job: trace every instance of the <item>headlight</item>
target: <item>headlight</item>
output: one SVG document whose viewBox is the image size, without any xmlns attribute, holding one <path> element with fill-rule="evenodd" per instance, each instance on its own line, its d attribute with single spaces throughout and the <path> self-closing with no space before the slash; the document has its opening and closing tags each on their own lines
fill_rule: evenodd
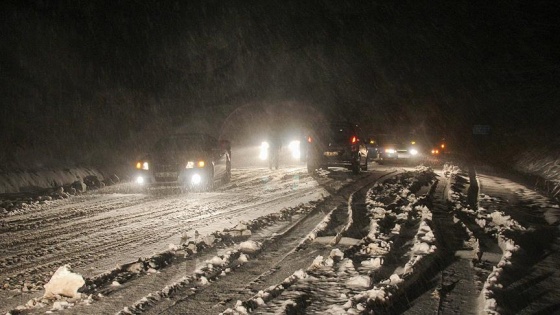
<svg viewBox="0 0 560 315">
<path fill-rule="evenodd" d="M 410 149 L 410 154 L 413 155 L 417 155 L 418 153 L 417 149 Z"/>
<path fill-rule="evenodd" d="M 300 148 L 300 141 L 294 140 L 289 143 L 288 147 L 290 151 L 293 158 L 298 159 L 299 159 L 301 155 Z"/>
<path fill-rule="evenodd" d="M 205 166 L 205 162 L 204 160 L 200 160 L 196 162 L 196 167 L 201 168 L 203 168 Z M 188 161 L 185 168 L 190 169 L 195 167 L 195 162 L 193 161 Z"/>
<path fill-rule="evenodd" d="M 147 162 L 138 161 L 136 165 L 136 169 L 149 170 L 149 163 Z"/>
<path fill-rule="evenodd" d="M 390 154 L 394 154 L 396 152 L 395 149 L 389 148 L 384 150 L 386 151 L 385 152 Z"/>
<path fill-rule="evenodd" d="M 194 174 L 191 178 L 191 182 L 193 185 L 197 185 L 201 183 L 202 179 L 200 175 L 198 174 Z"/>
<path fill-rule="evenodd" d="M 268 157 L 268 150 L 269 146 L 268 142 L 262 142 L 260 147 L 259 158 L 262 160 L 266 160 Z"/>
<path fill-rule="evenodd" d="M 140 185 L 143 185 L 145 181 L 145 180 L 142 176 L 138 176 L 136 179 L 136 183 Z"/>
</svg>

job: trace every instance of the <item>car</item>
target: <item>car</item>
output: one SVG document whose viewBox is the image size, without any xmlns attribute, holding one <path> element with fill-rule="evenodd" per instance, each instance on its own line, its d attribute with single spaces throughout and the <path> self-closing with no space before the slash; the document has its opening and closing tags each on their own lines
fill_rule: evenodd
<svg viewBox="0 0 560 315">
<path fill-rule="evenodd" d="M 306 146 L 307 132 L 301 126 L 289 126 L 291 127 L 278 128 L 273 132 L 270 130 L 260 143 L 258 154 L 259 159 L 268 163 L 270 169 L 278 168 L 280 164 L 294 165 L 305 161 L 306 156 L 305 151 Z"/>
<path fill-rule="evenodd" d="M 447 142 L 445 138 L 441 138 L 436 144 L 433 149 L 432 152 L 432 153 L 437 155 L 440 154 L 446 154 L 448 149 L 447 148 Z"/>
<path fill-rule="evenodd" d="M 368 164 L 368 153 L 366 144 L 361 135 L 361 131 L 357 125 L 346 122 L 331 122 L 312 131 L 307 140 L 306 153 L 307 169 L 310 174 L 320 168 L 325 169 L 329 167 L 346 167 L 356 174 L 363 170 L 367 170 Z"/>
<path fill-rule="evenodd" d="M 417 141 L 395 137 L 388 136 L 380 138 L 383 139 L 378 141 L 377 158 L 378 163 L 390 162 L 390 161 L 413 162 L 419 161 L 424 155 L 421 147 Z"/>
<path fill-rule="evenodd" d="M 193 133 L 194 134 L 175 134 L 164 137 L 157 142 L 146 156 L 135 163 L 134 179 L 137 185 L 149 188 L 174 186 L 191 191 L 203 191 L 212 190 L 215 184 L 229 182 L 231 178 L 231 143 L 227 140 L 218 140 L 210 135 Z"/>
</svg>

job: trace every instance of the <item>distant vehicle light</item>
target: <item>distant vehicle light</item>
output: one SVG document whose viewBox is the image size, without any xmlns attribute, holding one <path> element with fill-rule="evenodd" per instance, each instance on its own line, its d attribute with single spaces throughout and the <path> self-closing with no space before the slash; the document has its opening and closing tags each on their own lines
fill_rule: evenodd
<svg viewBox="0 0 560 315">
<path fill-rule="evenodd" d="M 299 159 L 301 155 L 300 146 L 300 141 L 296 140 L 294 140 L 289 143 L 288 147 L 290 151 L 293 158 L 298 159 Z"/>
<path fill-rule="evenodd" d="M 312 137 L 310 136 L 309 135 L 307 139 L 308 143 L 312 143 L 313 141 Z"/>
<path fill-rule="evenodd" d="M 354 144 L 358 142 L 358 138 L 355 136 L 354 135 L 351 139 L 351 143 Z"/>
<path fill-rule="evenodd" d="M 445 144 L 441 144 L 441 148 L 444 149 L 445 148 Z"/>
<path fill-rule="evenodd" d="M 411 141 L 411 144 L 414 145 L 417 143 L 415 141 Z"/>
<path fill-rule="evenodd" d="M 136 183 L 140 185 L 142 185 L 146 182 L 145 181 L 144 177 L 140 176 L 139 175 L 136 179 Z"/>
<path fill-rule="evenodd" d="M 202 179 L 200 175 L 198 174 L 194 174 L 191 178 L 191 184 L 195 185 L 199 185 L 201 183 Z"/>
<path fill-rule="evenodd" d="M 418 153 L 417 149 L 410 149 L 410 154 L 413 155 L 417 155 Z"/>
<path fill-rule="evenodd" d="M 439 154 L 439 150 L 437 149 L 432 149 L 431 152 L 434 156 L 435 155 Z"/>
<path fill-rule="evenodd" d="M 198 161 L 197 165 L 199 168 L 203 168 L 205 165 L 205 161 L 203 160 L 199 160 L 201 161 Z"/>
<path fill-rule="evenodd" d="M 186 165 L 186 168 L 189 169 L 194 168 L 194 162 L 192 161 L 188 161 Z"/>
<path fill-rule="evenodd" d="M 149 170 L 149 164 L 148 162 L 144 162 L 140 161 L 136 163 L 136 169 Z"/>
<path fill-rule="evenodd" d="M 268 142 L 262 142 L 260 148 L 259 157 L 261 160 L 265 160 L 268 158 L 268 154 L 269 144 Z"/>
<path fill-rule="evenodd" d="M 396 151 L 395 149 L 389 148 L 384 150 L 386 151 L 385 152 L 390 154 L 394 154 Z"/>
</svg>

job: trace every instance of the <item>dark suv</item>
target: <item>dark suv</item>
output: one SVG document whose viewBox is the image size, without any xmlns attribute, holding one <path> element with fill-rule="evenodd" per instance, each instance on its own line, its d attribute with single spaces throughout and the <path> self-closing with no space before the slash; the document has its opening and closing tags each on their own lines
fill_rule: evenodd
<svg viewBox="0 0 560 315">
<path fill-rule="evenodd" d="M 348 167 L 354 174 L 358 174 L 362 170 L 367 170 L 367 149 L 366 144 L 361 136 L 360 130 L 355 124 L 343 122 L 334 122 L 315 129 L 308 138 L 307 153 L 307 166 L 308 172 L 312 173 L 319 168 L 325 169 L 329 167 Z"/>
<path fill-rule="evenodd" d="M 206 134 L 175 134 L 161 139 L 157 142 L 148 155 L 136 163 L 135 179 L 137 184 L 148 187 L 167 186 L 177 186 L 189 190 L 211 190 L 216 182 L 229 182 L 231 175 L 231 150 L 229 141 L 225 140 L 220 141 Z"/>
</svg>

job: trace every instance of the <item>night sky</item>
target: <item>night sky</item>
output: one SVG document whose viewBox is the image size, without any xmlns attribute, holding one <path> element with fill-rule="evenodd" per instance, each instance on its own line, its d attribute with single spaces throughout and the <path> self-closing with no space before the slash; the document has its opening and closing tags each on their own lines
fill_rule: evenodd
<svg viewBox="0 0 560 315">
<path fill-rule="evenodd" d="M 302 117 L 317 114 L 356 121 L 371 134 L 397 128 L 418 133 L 444 135 L 458 143 L 472 143 L 472 125 L 492 125 L 492 140 L 511 151 L 530 144 L 549 145 L 559 138 L 560 33 L 558 1 L 189 1 L 5 1 L 1 9 L 0 83 L 0 127 L 1 163 L 4 167 L 28 161 L 35 166 L 57 163 L 95 163 L 112 158 L 120 162 L 128 160 L 161 135 L 188 126 L 211 127 L 218 133 L 231 133 L 233 126 L 246 125 L 258 113 L 267 111 L 297 113 Z"/>
</svg>

